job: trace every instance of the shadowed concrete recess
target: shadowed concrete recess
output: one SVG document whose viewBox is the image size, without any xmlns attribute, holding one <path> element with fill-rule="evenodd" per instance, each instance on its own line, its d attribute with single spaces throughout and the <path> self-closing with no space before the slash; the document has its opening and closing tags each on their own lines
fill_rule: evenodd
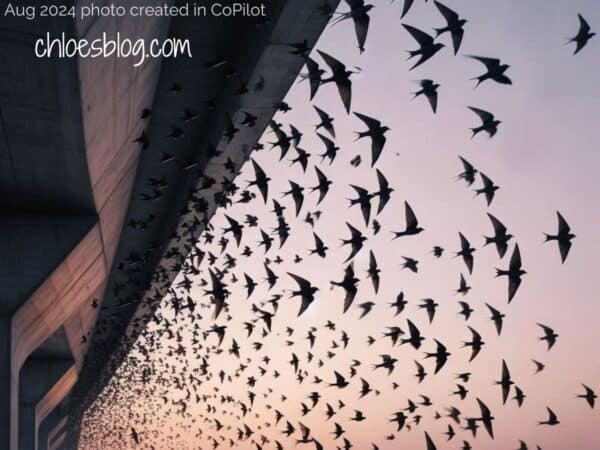
<svg viewBox="0 0 600 450">
<path fill-rule="evenodd" d="M 81 418 L 123 359 L 178 271 L 164 255 L 177 249 L 182 255 L 191 251 L 173 238 L 174 232 L 189 221 L 199 206 L 191 191 L 209 177 L 220 181 L 206 191 L 202 204 L 204 215 L 209 218 L 217 207 L 223 177 L 228 176 L 223 163 L 229 159 L 237 171 L 247 158 L 304 64 L 302 58 L 292 54 L 285 44 L 305 41 L 312 47 L 329 19 L 318 10 L 324 0 L 272 0 L 266 7 L 267 18 L 105 17 L 76 22 L 69 18 L 39 18 L 35 21 L 0 16 L 0 61 L 0 94 L 0 236 L 0 280 L 4 289 L 0 308 L 0 449 L 29 449 L 77 448 Z M 190 40 L 193 58 L 148 59 L 137 68 L 129 58 L 79 59 L 35 58 L 33 43 L 47 32 L 91 40 L 105 33 L 133 39 L 161 39 L 172 37 Z M 222 138 L 230 122 L 239 123 L 245 111 L 257 117 L 255 127 L 239 127 L 233 139 Z M 185 111 L 194 111 L 194 121 L 186 120 Z M 150 5 L 161 5 L 161 1 L 145 1 Z M 130 5 L 134 2 L 118 1 L 114 4 Z M 199 236 L 202 225 L 191 231 Z"/>
</svg>

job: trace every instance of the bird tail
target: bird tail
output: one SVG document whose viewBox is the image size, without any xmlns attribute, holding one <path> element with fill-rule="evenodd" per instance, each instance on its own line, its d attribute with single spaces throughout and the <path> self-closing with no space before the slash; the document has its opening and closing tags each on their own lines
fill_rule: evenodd
<svg viewBox="0 0 600 450">
<path fill-rule="evenodd" d="M 436 39 L 444 30 L 440 28 L 434 28 L 434 30 L 436 34 Z"/>
<path fill-rule="evenodd" d="M 545 239 L 544 243 L 545 242 L 547 242 L 555 239 L 554 236 L 552 236 L 546 233 L 544 233 Z"/>
<path fill-rule="evenodd" d="M 494 242 L 494 238 L 486 237 L 488 236 L 483 236 L 485 240 L 484 246 L 486 246 L 493 243 Z"/>
<path fill-rule="evenodd" d="M 483 80 L 481 76 L 476 77 L 469 79 L 471 80 L 477 80 L 477 82 L 473 89 L 476 89 L 483 81 Z"/>
<path fill-rule="evenodd" d="M 337 14 L 337 16 L 336 18 L 332 20 L 331 24 L 332 26 L 350 17 L 351 17 L 351 13 L 345 12 L 336 12 L 333 14 Z"/>
</svg>

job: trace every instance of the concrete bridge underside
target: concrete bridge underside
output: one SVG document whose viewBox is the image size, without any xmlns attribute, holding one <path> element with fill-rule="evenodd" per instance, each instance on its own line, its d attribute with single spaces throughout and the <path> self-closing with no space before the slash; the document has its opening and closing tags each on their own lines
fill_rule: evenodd
<svg viewBox="0 0 600 450">
<path fill-rule="evenodd" d="M 286 43 L 307 41 L 312 46 L 329 20 L 320 9 L 326 0 L 275 0 L 268 2 L 266 19 L 182 18 L 99 18 L 75 22 L 68 18 L 40 19 L 34 22 L 0 16 L 0 106 L 0 281 L 3 288 L 0 300 L 0 449 L 76 449 L 81 418 L 123 359 L 138 334 L 143 331 L 148 311 L 156 307 L 177 271 L 169 261 L 174 249 L 182 256 L 190 252 L 172 234 L 199 213 L 197 198 L 189 208 L 190 192 L 208 177 L 220 180 L 229 175 L 222 164 L 230 158 L 237 170 L 243 164 L 303 65 L 303 59 L 290 53 Z M 145 40 L 172 37 L 190 39 L 194 57 L 147 61 L 137 69 L 129 59 L 39 59 L 33 53 L 33 41 L 47 33 L 92 39 L 104 33 Z M 217 207 L 214 196 L 223 189 L 220 181 L 204 192 L 202 216 L 209 218 Z M 257 117 L 255 128 L 238 126 L 244 111 Z M 240 130 L 231 140 L 222 138 L 230 117 Z M 194 121 L 184 121 L 184 110 L 194 111 Z M 170 136 L 174 128 L 184 133 L 176 139 Z M 153 283 L 159 269 L 161 284 Z M 153 180 L 160 180 L 160 187 L 152 186 Z M 331 8 L 340 0 L 329 0 Z M 213 67 L 214 61 L 227 62 Z M 146 4 L 163 4 L 155 0 Z"/>
</svg>

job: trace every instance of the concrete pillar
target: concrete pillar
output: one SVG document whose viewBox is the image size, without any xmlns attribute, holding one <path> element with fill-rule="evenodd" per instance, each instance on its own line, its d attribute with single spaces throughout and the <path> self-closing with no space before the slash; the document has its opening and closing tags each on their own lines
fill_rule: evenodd
<svg viewBox="0 0 600 450">
<path fill-rule="evenodd" d="M 67 422 L 68 418 L 66 416 L 60 420 L 56 426 L 49 432 L 46 444 L 47 444 L 47 450 L 54 448 L 54 445 L 61 435 L 65 435 L 65 429 Z"/>
<path fill-rule="evenodd" d="M 0 316 L 0 448 L 10 448 L 10 423 L 11 373 L 11 322 L 10 317 Z"/>
<path fill-rule="evenodd" d="M 40 425 L 38 432 L 38 443 L 37 450 L 48 450 L 49 439 L 51 431 L 53 431 L 62 421 L 64 426 L 64 419 L 67 413 L 67 409 L 65 403 L 63 402 L 53 410 L 50 414 Z"/>
<path fill-rule="evenodd" d="M 33 354 L 22 367 L 19 378 L 19 419 L 18 423 L 19 443 L 19 450 L 35 450 L 36 438 L 36 430 L 35 409 L 37 404 L 44 396 L 73 364 L 71 359 L 43 357 L 37 357 Z"/>
<path fill-rule="evenodd" d="M 50 444 L 49 449 L 50 450 L 58 450 L 62 446 L 65 441 L 66 437 L 66 433 L 63 431 L 60 435 L 56 436 L 52 443 Z"/>
</svg>

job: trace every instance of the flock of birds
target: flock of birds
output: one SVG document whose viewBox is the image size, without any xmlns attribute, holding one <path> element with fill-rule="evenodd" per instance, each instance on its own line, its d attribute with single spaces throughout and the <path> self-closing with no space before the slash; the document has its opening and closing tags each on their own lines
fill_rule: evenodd
<svg viewBox="0 0 600 450">
<path fill-rule="evenodd" d="M 390 204 L 394 190 L 378 161 L 385 149 L 387 128 L 381 120 L 353 111 L 364 128 L 356 133 L 356 139 L 370 142 L 370 170 L 378 179 L 375 191 L 351 183 L 349 187 L 356 194 L 349 202 L 351 208 L 359 208 L 364 225 L 344 221 L 347 234 L 340 244 L 349 251 L 344 262 L 330 261 L 328 245 L 318 231 L 318 222 L 327 214 L 315 209 L 327 196 L 334 181 L 326 177 L 327 166 L 337 163 L 335 119 L 322 109 L 314 106 L 319 121 L 315 131 L 324 148 L 313 168 L 317 181 L 308 187 L 289 180 L 289 189 L 279 195 L 273 192 L 270 176 L 256 159 L 251 159 L 246 170 L 254 175 L 251 180 L 226 180 L 219 202 L 226 227 L 218 229 L 208 217 L 196 217 L 190 227 L 206 226 L 199 242 L 180 234 L 192 251 L 186 256 L 171 254 L 181 273 L 165 300 L 166 306 L 156 314 L 112 384 L 87 414 L 83 439 L 85 448 L 92 448 L 120 427 L 116 440 L 144 448 L 171 448 L 164 436 L 178 418 L 192 420 L 195 438 L 216 448 L 281 449 L 307 445 L 317 449 L 330 448 L 329 440 L 306 425 L 305 417 L 318 416 L 330 429 L 335 448 L 347 450 L 355 447 L 352 441 L 352 424 L 370 420 L 360 406 L 366 397 L 403 389 L 395 380 L 387 386 L 374 386 L 368 379 L 373 370 L 385 372 L 391 379 L 399 365 L 407 366 L 396 348 L 410 346 L 423 355 L 413 361 L 419 385 L 442 371 L 451 357 L 448 346 L 438 339 L 426 337 L 413 318 L 405 317 L 406 327 L 387 326 L 379 338 L 369 334 L 367 343 L 374 359 L 367 362 L 353 359 L 349 366 L 335 363 L 337 356 L 351 350 L 359 331 L 340 329 L 334 317 L 325 318 L 320 327 L 277 322 L 281 303 L 298 302 L 297 316 L 302 317 L 324 294 L 308 273 L 277 273 L 281 263 L 299 264 L 306 258 L 321 258 L 313 264 L 341 264 L 342 277 L 329 284 L 334 293 L 344 292 L 340 315 L 356 308 L 361 320 L 377 308 L 388 308 L 394 318 L 407 314 L 408 301 L 401 291 L 391 303 L 355 302 L 363 279 L 355 266 L 356 255 L 368 252 L 367 278 L 376 297 L 383 277 L 375 250 L 368 248 L 368 240 L 383 229 L 377 218 Z M 371 449 L 377 450 L 383 441 L 401 441 L 402 433 L 418 428 L 428 415 L 447 424 L 444 438 L 423 429 L 423 449 L 436 450 L 442 440 L 452 441 L 458 434 L 462 450 L 474 449 L 482 434 L 494 439 L 494 414 L 487 401 L 470 393 L 468 384 L 473 375 L 468 369 L 457 375 L 456 390 L 449 394 L 457 401 L 449 406 L 434 403 L 428 394 L 406 399 L 406 407 L 395 408 L 387 419 L 390 430 L 385 436 L 372 436 Z M 349 70 L 335 57 L 301 42 L 289 44 L 290 52 L 305 60 L 306 71 L 299 78 L 309 83 L 311 101 L 326 84 L 335 83 L 345 110 L 352 113 L 352 76 L 361 69 Z M 432 2 L 447 23 L 435 31 L 435 36 L 407 24 L 402 25 L 419 46 L 409 52 L 409 59 L 418 58 L 410 70 L 422 65 L 446 46 L 437 39 L 449 33 L 455 55 L 460 51 L 467 20 L 439 1 Z M 506 302 L 513 302 L 526 275 L 518 242 L 499 218 L 487 212 L 493 232 L 482 244 L 494 246 L 500 260 L 510 253 L 509 262 L 496 270 L 496 276 L 507 278 Z M 273 119 L 264 142 L 254 146 L 257 152 L 268 146 L 279 151 L 279 160 L 291 162 L 292 169 L 305 174 L 316 157 L 301 147 L 303 133 L 292 125 L 286 127 Z M 332 24 L 352 20 L 361 54 L 365 49 L 372 6 L 361 0 L 346 0 L 348 10 L 335 14 L 326 2 L 320 12 L 332 16 Z M 498 185 L 463 157 L 459 157 L 462 168 L 456 177 L 470 187 L 480 178 L 482 185 L 474 191 L 492 205 Z M 496 382 L 503 405 L 512 400 L 521 408 L 527 395 L 517 383 L 504 359 Z M 310 227 L 314 244 L 305 257 L 285 253 L 288 238 L 294 238 L 290 223 L 304 217 L 303 224 Z M 558 211 L 556 231 L 545 233 L 545 241 L 556 243 L 561 262 L 566 263 L 575 235 L 564 216 Z M 497 58 L 469 56 L 485 66 L 485 72 L 475 78 L 477 86 L 485 82 L 512 84 L 507 72 L 510 67 Z M 404 201 L 404 226 L 393 231 L 392 240 L 406 240 L 425 232 L 413 207 Z M 295 380 L 299 388 L 310 385 L 310 393 L 305 401 L 289 406 L 289 392 L 278 392 L 278 377 Z M 160 403 L 144 411 L 128 411 L 131 424 L 116 424 L 106 411 L 124 410 L 141 397 Z M 483 131 L 494 137 L 500 123 L 491 112 L 469 106 L 482 122 L 471 130 L 474 136 Z M 453 255 L 462 259 L 467 274 L 473 274 L 475 247 L 463 233 L 459 233 L 459 248 Z M 462 273 L 456 293 L 462 296 L 459 313 L 467 324 L 475 310 L 466 299 L 472 286 Z M 475 360 L 485 346 L 483 334 L 468 324 L 470 339 L 462 344 L 469 351 L 468 362 Z M 436 113 L 439 85 L 430 79 L 423 79 L 414 97 L 425 96 Z M 580 30 L 572 40 L 577 55 L 594 35 L 585 19 L 579 14 Z M 551 350 L 560 336 L 552 327 L 538 322 L 540 340 Z M 274 356 L 267 349 L 276 342 L 291 356 L 286 367 L 272 367 Z M 427 297 L 416 306 L 425 312 L 433 334 L 438 303 Z M 506 313 L 486 302 L 496 333 L 501 336 Z M 598 395 L 585 383 L 577 395 L 583 405 L 593 409 Z M 561 419 L 550 405 L 539 426 L 558 426 Z M 146 425 L 157 420 L 153 412 L 166 409 L 170 412 L 161 421 L 162 430 L 148 431 Z M 240 258 L 253 258 L 255 273 L 237 273 Z M 357 395 L 353 404 L 335 398 L 335 391 L 355 390 Z M 420 261 L 403 255 L 402 268 L 417 273 Z M 251 318 L 241 324 L 231 310 L 244 307 Z M 218 180 L 206 180 L 195 192 L 196 200 Z M 251 205 L 256 214 L 234 215 L 239 205 Z M 430 249 L 435 258 L 442 258 L 447 251 L 439 244 Z M 475 410 L 467 414 L 461 411 L 460 402 L 471 400 Z M 236 362 L 233 370 L 216 362 L 220 356 Z M 402 18 L 410 11 L 414 0 L 403 0 Z M 246 334 L 243 343 L 229 334 L 242 328 Z M 259 216 L 270 216 L 276 224 L 271 230 Z M 271 294 L 269 299 L 255 298 L 261 287 Z M 536 374 L 545 370 L 545 364 L 534 359 Z M 230 394 L 244 384 L 245 398 Z M 230 139 L 236 127 L 231 123 L 223 138 Z M 240 125 L 254 126 L 248 113 Z M 314 52 L 320 56 L 328 71 L 313 58 Z M 353 167 L 362 164 L 360 155 L 351 160 Z M 291 108 L 283 102 L 278 107 L 283 114 Z M 526 450 L 529 446 L 520 439 L 518 450 Z M 164 355 L 158 363 L 151 358 L 155 354 Z M 192 408 L 201 408 L 203 412 L 191 414 Z M 204 295 L 197 296 L 199 285 Z"/>
</svg>

